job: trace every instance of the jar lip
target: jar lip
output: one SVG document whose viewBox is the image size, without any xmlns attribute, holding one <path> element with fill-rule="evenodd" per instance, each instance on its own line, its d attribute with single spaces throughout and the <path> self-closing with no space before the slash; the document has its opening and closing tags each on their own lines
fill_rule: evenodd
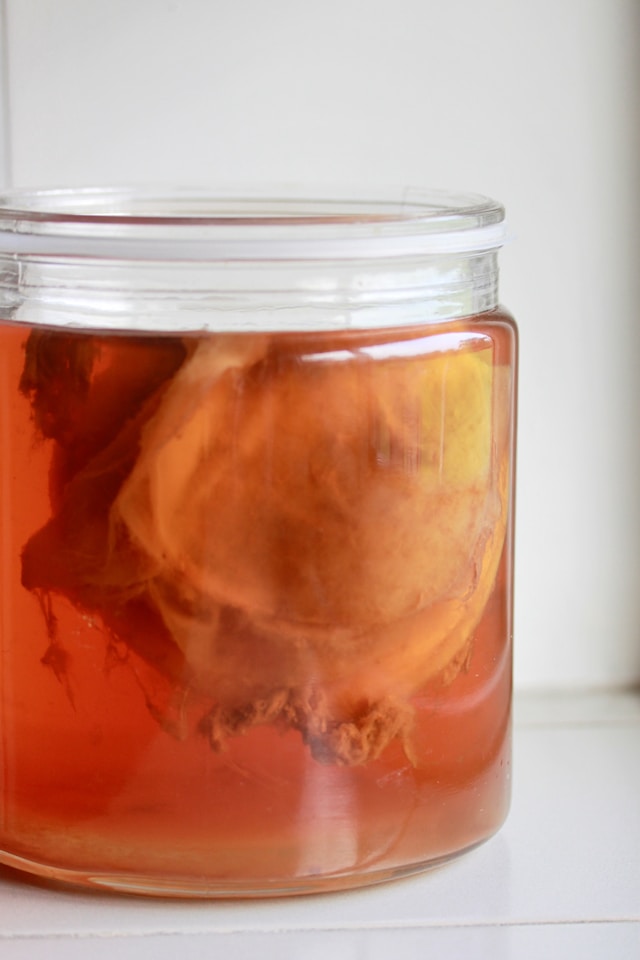
<svg viewBox="0 0 640 960">
<path fill-rule="evenodd" d="M 482 195 L 410 188 L 378 189 L 288 186 L 239 188 L 155 187 L 134 187 L 21 189 L 0 194 L 0 253 L 39 256 L 75 256 L 117 259 L 222 261 L 227 260 L 316 260 L 427 256 L 472 253 L 497 249 L 505 242 L 504 207 Z"/>
</svg>

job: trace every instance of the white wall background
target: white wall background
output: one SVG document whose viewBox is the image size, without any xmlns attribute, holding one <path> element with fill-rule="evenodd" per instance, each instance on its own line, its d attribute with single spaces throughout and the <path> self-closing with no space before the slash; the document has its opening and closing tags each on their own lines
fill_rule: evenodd
<svg viewBox="0 0 640 960">
<path fill-rule="evenodd" d="M 158 0 L 1 0 L 3 44 L 0 155 L 6 186 L 145 181 L 298 181 L 395 183 L 468 189 L 492 194 L 506 203 L 515 239 L 502 256 L 503 298 L 519 318 L 522 348 L 517 546 L 516 681 L 521 687 L 622 685 L 640 682 L 640 203 L 640 2 L 634 0 Z"/>
</svg>

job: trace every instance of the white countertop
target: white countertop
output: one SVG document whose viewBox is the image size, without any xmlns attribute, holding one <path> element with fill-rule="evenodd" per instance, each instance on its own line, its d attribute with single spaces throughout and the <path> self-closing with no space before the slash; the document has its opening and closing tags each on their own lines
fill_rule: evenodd
<svg viewBox="0 0 640 960">
<path fill-rule="evenodd" d="M 236 960 L 259 957 L 349 960 L 435 956 L 498 960 L 540 958 L 640 960 L 640 697 L 628 694 L 520 695 L 516 702 L 513 805 L 507 823 L 496 837 L 465 857 L 423 875 L 359 891 L 287 899 L 254 901 L 167 901 L 53 889 L 0 866 L 0 957 L 4 960 L 75 960 L 81 958 L 130 960 L 194 960 L 231 955 Z"/>
</svg>

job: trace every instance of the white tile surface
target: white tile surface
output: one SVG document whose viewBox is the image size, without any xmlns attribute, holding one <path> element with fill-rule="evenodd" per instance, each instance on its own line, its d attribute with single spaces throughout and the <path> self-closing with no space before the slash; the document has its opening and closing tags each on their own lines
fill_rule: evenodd
<svg viewBox="0 0 640 960">
<path fill-rule="evenodd" d="M 214 948 L 233 951 L 234 959 L 259 955 L 283 958 L 304 956 L 306 960 L 329 953 L 337 958 L 384 957 L 391 949 L 400 957 L 424 956 L 424 950 L 449 950 L 451 956 L 505 958 L 562 957 L 636 959 L 640 956 L 640 717 L 637 698 L 614 698 L 616 718 L 603 719 L 604 696 L 575 698 L 529 697 L 519 705 L 516 728 L 514 802 L 508 823 L 497 837 L 468 856 L 431 873 L 363 891 L 270 901 L 184 902 L 137 899 L 53 889 L 21 878 L 10 870 L 0 871 L 0 956 L 5 960 L 74 959 L 89 950 L 99 960 L 117 946 L 119 958 L 209 957 Z"/>
<path fill-rule="evenodd" d="M 12 941 L 3 955 L 3 960 L 85 960 L 89 956 L 94 960 L 192 960 L 207 960 L 221 956 L 239 960 L 334 960 L 387 960 L 391 957 L 421 960 L 434 956 L 464 960 L 574 960 L 636 960 L 640 953 L 640 925 L 632 923 L 611 924 L 588 923 L 584 924 L 513 926 L 406 928 L 374 930 L 366 929 L 335 931 L 296 931 L 270 934 L 250 933 L 220 934 L 214 939 L 208 934 L 160 935 L 143 938 L 130 936 L 87 941 L 81 938 L 60 941 L 24 939 Z"/>
<path fill-rule="evenodd" d="M 637 0 L 327 0 L 297 3 L 285 0 L 5 0 L 8 26 L 11 161 L 16 185 L 137 181 L 332 181 L 419 184 L 479 190 L 499 197 L 507 206 L 515 240 L 502 255 L 502 297 L 518 317 L 522 336 L 518 508 L 516 681 L 522 686 L 617 685 L 639 681 L 640 435 L 634 420 L 640 405 L 639 354 L 640 250 L 640 23 Z"/>
</svg>

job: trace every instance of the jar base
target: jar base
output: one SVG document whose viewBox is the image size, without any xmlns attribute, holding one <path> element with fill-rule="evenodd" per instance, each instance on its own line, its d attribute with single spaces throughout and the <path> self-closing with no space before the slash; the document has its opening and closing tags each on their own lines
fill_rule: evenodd
<svg viewBox="0 0 640 960">
<path fill-rule="evenodd" d="M 467 855 L 491 839 L 492 834 L 462 849 L 433 859 L 362 873 L 325 875 L 267 881 L 234 881 L 228 884 L 222 877 L 216 880 L 137 876 L 105 872 L 98 874 L 40 863 L 11 853 L 0 852 L 0 864 L 16 871 L 21 881 L 28 883 L 42 881 L 46 887 L 90 890 L 98 892 L 161 898 L 188 899 L 266 899 L 337 892 L 374 886 L 429 872 Z"/>
</svg>

